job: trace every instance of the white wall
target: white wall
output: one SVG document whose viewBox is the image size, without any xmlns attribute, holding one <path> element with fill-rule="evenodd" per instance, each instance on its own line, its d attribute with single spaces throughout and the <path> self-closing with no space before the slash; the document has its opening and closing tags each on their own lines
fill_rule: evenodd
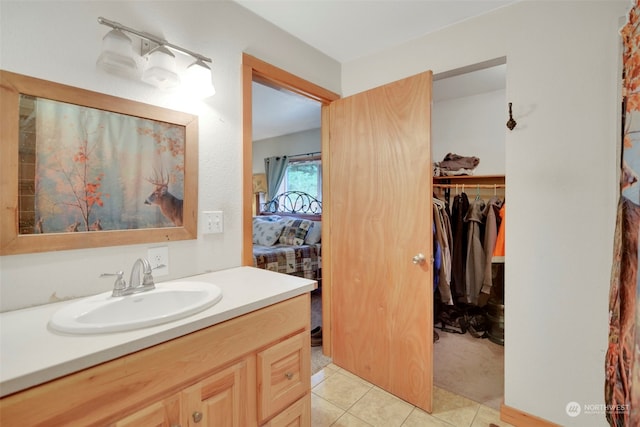
<svg viewBox="0 0 640 427">
<path fill-rule="evenodd" d="M 242 52 L 248 53 L 335 92 L 340 90 L 340 65 L 234 3 L 223 1 L 206 2 L 170 1 L 147 2 L 75 1 L 4 1 L 0 2 L 0 68 L 22 74 L 199 115 L 199 210 L 220 210 L 224 212 L 225 233 L 218 235 L 199 235 L 197 240 L 168 243 L 170 255 L 170 275 L 159 279 L 165 280 L 241 265 L 241 175 L 242 171 L 241 72 Z M 124 270 L 127 275 L 135 259 L 146 255 L 148 247 L 155 244 L 8 256 L 0 257 L 0 310 L 4 311 L 66 298 L 95 294 L 112 288 L 112 280 L 97 278 L 100 273 Z M 187 102 L 174 93 L 164 93 L 141 83 L 121 79 L 97 70 L 95 64 L 101 48 L 101 39 L 110 29 L 96 22 L 99 15 L 133 28 L 161 36 L 176 44 L 213 58 L 214 83 L 217 91 L 216 95 L 201 102 Z"/>
<path fill-rule="evenodd" d="M 362 58 L 342 66 L 342 93 L 352 94 L 429 69 L 438 73 L 503 56 L 507 57 L 507 98 L 512 102 L 518 126 L 506 139 L 506 162 L 508 213 L 507 226 L 505 404 L 558 423 L 571 426 L 607 425 L 603 415 L 567 417 L 564 407 L 570 400 L 585 404 L 602 402 L 604 356 L 607 344 L 607 310 L 612 241 L 615 218 L 618 121 L 618 18 L 626 12 L 629 1 L 550 2 L 522 2 L 373 56 Z M 3 69 L 196 114 L 200 116 L 200 210 L 224 210 L 226 233 L 170 244 L 171 278 L 240 265 L 241 241 L 241 96 L 240 73 L 241 54 L 243 50 L 339 94 L 340 90 L 340 65 L 229 2 L 14 2 L 0 1 L 0 65 Z M 217 95 L 201 103 L 187 104 L 140 84 L 103 74 L 94 69 L 101 38 L 108 29 L 95 22 L 98 15 L 163 36 L 175 43 L 213 57 Z M 0 257 L 0 310 L 6 310 L 62 298 L 97 293 L 111 288 L 111 283 L 96 278 L 103 271 L 128 270 L 135 259 L 146 254 L 146 245 Z"/>
<path fill-rule="evenodd" d="M 464 156 L 474 156 L 479 158 L 480 162 L 474 171 L 474 175 L 505 175 L 505 161 L 506 105 L 506 90 L 498 90 L 485 93 L 434 102 L 432 110 L 432 162 L 442 161 L 448 153 L 455 153 Z"/>
<path fill-rule="evenodd" d="M 303 154 L 317 152 L 321 152 L 321 133 L 320 129 L 312 129 L 306 131 L 298 132 L 253 142 L 253 173 L 264 173 L 264 158 L 272 156 L 289 155 Z"/>
<path fill-rule="evenodd" d="M 631 4 L 627 1 L 524 1 L 378 54 L 343 64 L 343 94 L 352 94 L 429 69 L 439 73 L 503 56 L 507 57 L 507 98 L 513 105 L 517 128 L 506 136 L 507 210 L 505 332 L 505 404 L 562 425 L 583 427 L 608 425 L 603 414 L 568 417 L 564 409 L 570 400 L 585 405 L 603 403 L 604 364 L 608 330 L 608 297 L 617 194 L 616 173 L 619 162 L 616 156 L 619 133 L 619 20 Z"/>
</svg>

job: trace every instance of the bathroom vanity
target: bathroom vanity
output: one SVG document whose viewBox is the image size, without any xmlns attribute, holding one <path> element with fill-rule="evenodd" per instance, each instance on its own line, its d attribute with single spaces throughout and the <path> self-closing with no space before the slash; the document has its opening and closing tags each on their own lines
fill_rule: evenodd
<svg viewBox="0 0 640 427">
<path fill-rule="evenodd" d="M 0 370 L 0 425 L 165 426 L 310 426 L 310 291 L 317 287 L 314 281 L 248 267 L 241 267 L 197 276 L 192 279 L 214 283 L 222 289 L 223 299 L 216 305 L 185 319 L 134 331 L 92 335 L 72 335 L 53 332 L 47 326 L 48 319 L 64 302 L 0 314 L 2 329 L 0 352 L 2 363 Z"/>
</svg>

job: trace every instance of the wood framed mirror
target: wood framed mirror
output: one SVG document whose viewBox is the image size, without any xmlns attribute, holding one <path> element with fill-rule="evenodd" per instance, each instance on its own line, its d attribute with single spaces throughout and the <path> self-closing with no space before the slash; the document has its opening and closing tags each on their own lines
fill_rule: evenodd
<svg viewBox="0 0 640 427">
<path fill-rule="evenodd" d="M 198 121 L 197 116 L 0 70 L 0 210 L 0 255 L 5 255 L 193 239 L 197 238 Z"/>
</svg>

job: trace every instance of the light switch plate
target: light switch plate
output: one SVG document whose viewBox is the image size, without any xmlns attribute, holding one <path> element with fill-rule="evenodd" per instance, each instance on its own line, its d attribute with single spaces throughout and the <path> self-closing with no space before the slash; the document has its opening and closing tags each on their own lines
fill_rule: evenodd
<svg viewBox="0 0 640 427">
<path fill-rule="evenodd" d="M 203 233 L 208 234 L 223 233 L 223 211 L 203 211 Z"/>
</svg>

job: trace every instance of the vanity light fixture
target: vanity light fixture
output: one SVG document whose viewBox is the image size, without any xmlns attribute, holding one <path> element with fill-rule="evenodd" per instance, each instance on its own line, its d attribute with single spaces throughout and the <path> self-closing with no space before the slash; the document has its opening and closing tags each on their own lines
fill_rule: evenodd
<svg viewBox="0 0 640 427">
<path fill-rule="evenodd" d="M 215 89 L 211 80 L 211 69 L 207 64 L 200 59 L 197 59 L 196 61 L 187 67 L 185 83 L 189 86 L 191 91 L 202 91 L 204 97 L 215 95 Z"/>
<path fill-rule="evenodd" d="M 176 66 L 175 55 L 165 46 L 161 45 L 149 52 L 146 56 L 146 67 L 142 75 L 142 81 L 162 89 L 168 89 L 173 88 L 179 85 L 180 79 L 176 71 Z M 209 74 L 209 81 L 212 75 Z"/>
<path fill-rule="evenodd" d="M 136 77 L 138 67 L 135 54 L 132 48 L 132 40 L 119 29 L 114 28 L 103 37 L 102 48 L 102 52 L 97 62 L 98 66 L 111 73 L 125 77 Z"/>
<path fill-rule="evenodd" d="M 187 68 L 183 82 L 191 90 L 203 96 L 212 96 L 215 92 L 212 82 L 212 72 L 207 63 L 212 63 L 212 59 L 192 51 L 173 44 L 164 39 L 145 32 L 139 31 L 99 16 L 98 23 L 114 28 L 103 39 L 103 51 L 97 62 L 97 66 L 108 72 L 125 77 L 140 79 L 144 82 L 162 89 L 169 89 L 180 85 L 180 78 L 177 71 L 175 57 L 172 50 L 180 52 L 194 58 L 195 62 Z M 124 32 L 138 36 L 142 41 L 141 55 L 137 55 L 132 48 L 132 41 Z"/>
</svg>

